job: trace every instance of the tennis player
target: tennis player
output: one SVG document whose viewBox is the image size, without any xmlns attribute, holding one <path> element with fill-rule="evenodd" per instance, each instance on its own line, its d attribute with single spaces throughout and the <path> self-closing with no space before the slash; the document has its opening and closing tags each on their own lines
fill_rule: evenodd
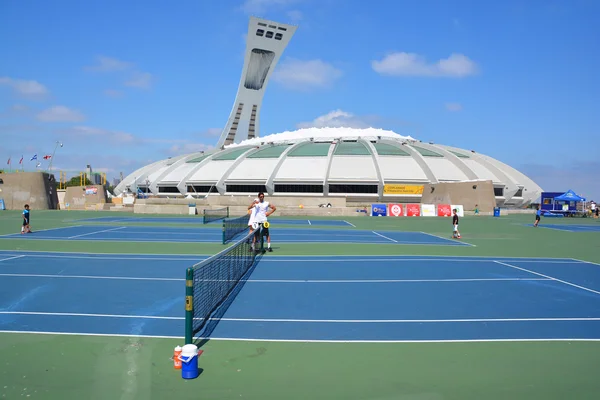
<svg viewBox="0 0 600 400">
<path fill-rule="evenodd" d="M 264 193 L 260 192 L 258 196 L 258 200 L 259 201 L 255 200 L 252 205 L 254 206 L 255 210 L 254 222 L 260 225 L 263 225 L 262 228 L 263 235 L 267 237 L 267 251 L 272 252 L 269 228 L 264 227 L 264 223 L 268 221 L 268 217 L 274 212 L 276 211 L 276 207 L 269 202 L 264 200 Z M 256 235 L 253 240 L 253 245 L 256 239 Z"/>
<path fill-rule="evenodd" d="M 458 227 L 459 218 L 457 213 L 457 209 L 454 209 L 453 212 L 453 238 L 456 238 L 460 239 L 461 237 Z"/>
<path fill-rule="evenodd" d="M 537 227 L 539 224 L 541 217 L 541 207 L 538 205 L 536 212 L 535 217 L 534 227 Z"/>
<path fill-rule="evenodd" d="M 23 217 L 23 221 L 21 229 L 21 234 L 27 233 L 31 233 L 30 224 L 30 209 L 28 204 L 25 204 L 23 212 L 22 211 Z"/>
</svg>

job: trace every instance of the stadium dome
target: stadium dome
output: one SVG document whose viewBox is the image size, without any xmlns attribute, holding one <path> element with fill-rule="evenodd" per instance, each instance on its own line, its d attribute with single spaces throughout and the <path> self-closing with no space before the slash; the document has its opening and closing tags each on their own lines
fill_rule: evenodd
<svg viewBox="0 0 600 400">
<path fill-rule="evenodd" d="M 308 128 L 244 140 L 209 152 L 198 152 L 161 160 L 136 170 L 124 179 L 115 189 L 116 194 L 140 191 L 161 197 L 186 197 L 230 195 L 254 195 L 261 190 L 271 196 L 342 196 L 348 198 L 378 200 L 405 198 L 409 201 L 419 200 L 420 195 L 389 195 L 384 192 L 384 185 L 395 184 L 416 187 L 431 183 L 489 180 L 493 182 L 497 204 L 503 206 L 524 206 L 538 199 L 542 191 L 539 186 L 521 172 L 491 157 L 472 151 L 439 144 L 427 143 L 386 130 L 370 128 L 366 129 L 344 128 Z"/>
</svg>

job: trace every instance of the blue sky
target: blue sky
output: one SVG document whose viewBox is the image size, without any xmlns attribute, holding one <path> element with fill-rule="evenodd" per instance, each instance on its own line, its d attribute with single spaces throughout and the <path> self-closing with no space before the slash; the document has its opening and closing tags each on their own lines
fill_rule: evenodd
<svg viewBox="0 0 600 400">
<path fill-rule="evenodd" d="M 54 168 L 65 171 L 81 171 L 88 164 L 112 178 L 159 159 L 212 147 L 229 114 L 240 78 L 249 15 L 299 25 L 266 90 L 261 117 L 261 136 L 318 124 L 325 119 L 331 124 L 370 125 L 420 139 L 475 150 L 520 169 L 548 191 L 573 189 L 586 197 L 600 199 L 598 144 L 600 140 L 600 23 L 600 2 L 594 0 L 420 1 L 297 0 L 197 1 L 27 1 L 6 0 L 0 3 L 0 153 L 4 168 L 9 157 L 14 168 L 23 154 L 26 170 L 36 167 L 30 156 L 51 154 L 57 140 L 65 145 L 56 152 Z"/>
</svg>

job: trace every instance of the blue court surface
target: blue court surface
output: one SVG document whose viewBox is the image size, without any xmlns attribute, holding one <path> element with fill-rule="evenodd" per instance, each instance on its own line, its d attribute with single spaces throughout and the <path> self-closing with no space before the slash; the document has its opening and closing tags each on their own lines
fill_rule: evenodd
<svg viewBox="0 0 600 400">
<path fill-rule="evenodd" d="M 564 224 L 548 224 L 540 223 L 538 227 L 543 228 L 565 231 L 572 232 L 600 232 L 600 224 L 593 225 L 593 224 L 588 225 Z M 533 224 L 529 224 L 529 226 L 533 226 Z"/>
<path fill-rule="evenodd" d="M 284 257 L 267 254 L 261 258 L 229 303 L 220 319 L 214 321 L 209 338 L 224 340 L 340 341 L 463 341 L 496 340 L 600 340 L 600 265 L 573 259 L 402 256 Z M 203 258 L 190 256 L 59 253 L 0 251 L 0 332 L 38 332 L 183 337 L 184 331 L 185 269 Z"/>
<path fill-rule="evenodd" d="M 165 227 L 133 226 L 78 225 L 74 226 L 35 231 L 30 234 L 23 235 L 19 233 L 0 235 L 0 239 L 5 238 L 19 238 L 25 240 L 86 240 L 101 241 L 158 242 L 197 243 L 201 242 L 222 243 L 222 228 L 187 228 Z M 350 243 L 428 245 L 467 246 L 474 246 L 466 242 L 445 238 L 422 232 L 382 231 L 321 229 L 270 228 L 272 241 L 274 248 L 279 243 Z"/>
<path fill-rule="evenodd" d="M 110 223 L 164 223 L 175 224 L 179 223 L 184 224 L 202 224 L 202 215 L 195 217 L 182 217 L 178 218 L 168 217 L 119 217 L 121 216 L 107 217 L 89 218 L 85 219 L 69 220 L 71 222 L 87 222 Z M 271 223 L 282 225 L 325 226 L 354 227 L 356 226 L 351 223 L 343 220 L 315 220 L 270 218 Z M 208 223 L 207 225 L 215 224 L 222 225 L 223 219 Z"/>
</svg>

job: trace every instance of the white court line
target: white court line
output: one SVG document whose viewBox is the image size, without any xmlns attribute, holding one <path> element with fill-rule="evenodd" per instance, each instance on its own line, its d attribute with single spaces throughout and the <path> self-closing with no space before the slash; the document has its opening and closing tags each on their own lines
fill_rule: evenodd
<svg viewBox="0 0 600 400">
<path fill-rule="evenodd" d="M 552 279 L 540 278 L 450 278 L 446 279 L 375 279 L 319 280 L 302 279 L 293 280 L 271 279 L 249 279 L 244 282 L 255 283 L 420 283 L 431 282 L 435 283 L 452 282 L 470 282 L 493 281 L 547 281 Z M 132 277 L 84 275 L 35 274 L 17 273 L 0 273 L 0 276 L 13 277 L 52 278 L 87 279 L 127 280 L 156 281 L 186 281 L 182 278 L 140 277 Z M 197 281 L 204 282 L 238 282 L 238 280 L 219 280 L 207 279 Z"/>
<path fill-rule="evenodd" d="M 581 263 L 583 263 L 595 265 L 600 266 L 600 264 L 598 263 L 593 262 L 584 260 L 574 259 L 575 260 Z"/>
<path fill-rule="evenodd" d="M 509 267 L 527 272 L 553 280 L 568 285 L 587 291 L 600 295 L 600 291 L 596 291 L 592 289 L 578 285 L 546 275 L 536 272 L 523 268 L 519 267 L 506 263 L 498 261 L 493 261 L 496 263 Z"/>
<path fill-rule="evenodd" d="M 3 259 L 0 259 L 0 262 L 5 261 L 16 259 L 22 258 L 26 256 L 24 255 L 17 255 L 19 256 L 15 256 Z"/>
<path fill-rule="evenodd" d="M 311 225 L 312 225 L 310 221 L 311 220 L 307 220 L 308 224 Z"/>
<path fill-rule="evenodd" d="M 424 340 L 329 340 L 325 339 L 321 340 L 309 339 L 273 339 L 251 338 L 203 337 L 195 337 L 195 339 L 217 341 L 258 342 L 275 342 L 298 343 L 358 343 L 381 344 L 401 343 L 418 344 L 443 343 L 489 343 L 496 342 L 500 343 L 505 342 L 600 342 L 600 339 L 594 338 L 548 338 L 544 339 L 538 338 L 489 339 L 468 339 L 432 340 L 428 339 Z M 181 340 L 184 336 L 148 335 L 114 334 L 104 333 L 67 332 L 35 331 L 5 330 L 0 330 L 0 333 L 19 334 L 55 335 L 74 336 L 80 336 L 128 338 L 133 337 L 137 338 L 160 339 L 174 339 Z"/>
<path fill-rule="evenodd" d="M 178 317 L 156 316 L 137 315 L 115 314 L 105 314 L 83 313 L 72 313 L 50 312 L 39 312 L 17 311 L 0 311 L 0 315 L 28 315 L 51 316 L 83 317 L 90 317 L 113 318 L 122 318 L 145 319 L 172 320 L 184 320 L 186 317 Z"/>
<path fill-rule="evenodd" d="M 345 222 L 347 224 L 351 225 L 353 227 L 357 227 L 355 225 L 345 220 L 342 221 Z"/>
<path fill-rule="evenodd" d="M 95 231 L 78 235 L 73 236 L 66 238 L 69 239 L 77 238 L 89 235 L 92 235 L 100 233 L 118 230 L 127 228 L 124 226 L 122 227 L 113 228 L 97 231 Z"/>
<path fill-rule="evenodd" d="M 391 241 L 397 243 L 398 243 L 398 241 L 381 234 L 378 233 L 374 231 L 371 232 L 374 233 L 376 235 Z M 406 243 L 408 242 L 404 242 L 402 243 Z M 336 236 L 338 236 L 337 234 Z"/>
<path fill-rule="evenodd" d="M 454 242 L 454 240 L 450 239 L 437 235 L 431 234 L 426 232 L 420 231 L 420 233 L 434 237 L 445 240 L 445 241 Z M 476 247 L 476 245 L 460 240 L 459 243 L 463 243 L 470 246 L 475 247 Z"/>
<path fill-rule="evenodd" d="M 211 318 L 208 320 L 218 321 L 241 322 L 259 322 L 282 323 L 327 323 L 376 324 L 395 323 L 393 324 L 452 323 L 484 323 L 495 322 L 499 323 L 508 322 L 592 322 L 600 321 L 600 317 L 545 317 L 540 318 L 486 318 L 464 319 L 372 319 L 368 320 L 360 319 L 296 319 L 264 318 Z M 47 316 L 82 317 L 144 319 L 171 320 L 184 320 L 186 317 L 153 316 L 143 315 L 113 314 L 77 313 L 47 312 L 16 311 L 0 311 L 0 315 L 24 315 Z M 204 318 L 193 318 L 197 320 L 201 320 Z"/>
<path fill-rule="evenodd" d="M 36 274 L 14 273 L 0 273 L 0 276 L 11 277 L 21 277 L 44 278 L 58 278 L 81 279 L 96 279 L 119 280 L 130 280 L 153 281 L 186 281 L 182 278 L 163 278 L 141 277 L 130 277 L 108 276 L 80 275 L 69 275 L 47 274 Z"/>
<path fill-rule="evenodd" d="M 190 261 L 195 262 L 202 261 L 205 257 L 200 256 L 197 258 L 180 258 L 176 254 L 173 258 L 161 257 L 128 257 L 128 253 L 125 253 L 121 256 L 87 256 L 83 255 L 79 256 L 73 255 L 53 255 L 49 254 L 45 255 L 37 254 L 29 254 L 12 257 L 14 258 L 23 257 L 54 258 L 74 259 L 99 260 L 133 260 L 156 261 L 167 261 L 171 262 L 176 261 Z"/>
<path fill-rule="evenodd" d="M 49 231 L 56 230 L 62 230 L 72 228 L 83 227 L 83 225 L 72 225 L 74 226 L 58 227 L 54 228 L 38 229 L 34 229 L 33 233 Z M 20 232 L 16 233 L 12 233 L 0 235 L 0 237 L 10 237 L 8 236 L 20 237 Z"/>
</svg>

